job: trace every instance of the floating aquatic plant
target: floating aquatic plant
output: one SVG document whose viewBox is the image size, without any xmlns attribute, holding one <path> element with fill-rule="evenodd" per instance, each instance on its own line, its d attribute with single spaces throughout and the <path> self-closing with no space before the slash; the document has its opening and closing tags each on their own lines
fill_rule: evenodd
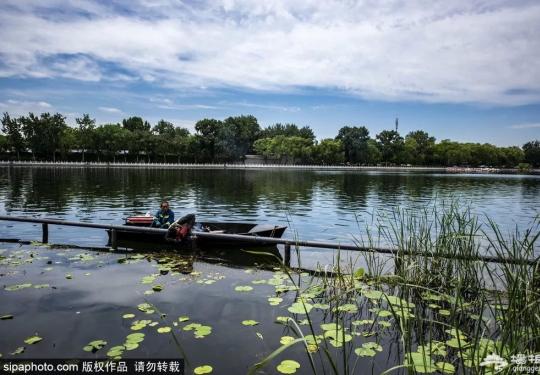
<svg viewBox="0 0 540 375">
<path fill-rule="evenodd" d="M 293 360 L 283 360 L 276 368 L 280 373 L 285 374 L 294 374 L 300 368 L 300 364 L 297 362 Z"/>
<path fill-rule="evenodd" d="M 32 345 L 37 343 L 43 340 L 44 339 L 39 336 L 36 335 L 34 336 L 29 337 L 23 341 L 28 345 Z"/>
<path fill-rule="evenodd" d="M 213 369 L 213 367 L 209 365 L 201 365 L 203 366 L 199 366 L 194 369 L 194 374 L 199 375 L 212 373 Z"/>
<path fill-rule="evenodd" d="M 85 347 L 84 345 L 83 350 L 87 352 L 92 352 L 94 353 L 101 349 L 106 345 L 107 345 L 107 342 L 103 340 L 96 340 L 89 342 Z"/>
<path fill-rule="evenodd" d="M 235 291 L 240 292 L 248 292 L 254 289 L 252 288 L 254 287 L 248 286 L 236 286 L 235 289 Z"/>
<path fill-rule="evenodd" d="M 241 322 L 243 323 L 242 324 L 246 326 L 254 326 L 259 324 L 260 323 L 254 320 L 245 320 Z"/>
</svg>

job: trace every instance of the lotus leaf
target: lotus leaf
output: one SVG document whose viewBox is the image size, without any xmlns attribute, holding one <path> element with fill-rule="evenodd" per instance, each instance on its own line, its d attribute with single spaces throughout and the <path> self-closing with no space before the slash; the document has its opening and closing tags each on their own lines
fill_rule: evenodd
<svg viewBox="0 0 540 375">
<path fill-rule="evenodd" d="M 296 373 L 297 369 L 299 369 L 301 365 L 297 362 L 293 360 L 283 360 L 276 368 L 280 373 L 285 374 L 291 374 Z"/>
<path fill-rule="evenodd" d="M 269 297 L 268 300 L 269 304 L 273 306 L 276 306 L 280 304 L 283 300 L 282 298 L 278 297 Z"/>
<path fill-rule="evenodd" d="M 7 291 L 16 291 L 22 289 L 29 288 L 33 285 L 30 283 L 24 283 L 26 284 L 21 284 L 8 286 L 4 288 Z"/>
<path fill-rule="evenodd" d="M 13 355 L 16 355 L 21 354 L 25 351 L 25 347 L 23 346 L 17 348 L 11 353 L 9 354 Z"/>
<path fill-rule="evenodd" d="M 305 314 L 309 313 L 312 309 L 313 307 L 314 306 L 308 303 L 296 302 L 295 301 L 288 309 L 289 312 L 296 314 Z"/>
<path fill-rule="evenodd" d="M 248 286 L 236 286 L 235 289 L 235 291 L 240 292 L 248 292 L 254 289 L 252 288 L 254 287 Z"/>
<path fill-rule="evenodd" d="M 196 367 L 194 370 L 194 374 L 199 375 L 204 374 L 208 374 L 212 372 L 213 370 L 212 366 L 207 365 L 203 365 L 203 366 Z"/>
<path fill-rule="evenodd" d="M 367 298 L 375 300 L 380 299 L 383 295 L 384 294 L 380 291 L 376 290 L 367 290 L 362 292 L 362 294 Z"/>
<path fill-rule="evenodd" d="M 42 338 L 36 335 L 34 336 L 32 336 L 24 340 L 25 343 L 29 345 L 31 345 L 39 342 L 43 340 Z"/>
<path fill-rule="evenodd" d="M 280 342 L 282 345 L 286 345 L 290 343 L 295 340 L 295 338 L 291 336 L 283 336 L 282 338 L 281 336 Z"/>
<path fill-rule="evenodd" d="M 340 311 L 351 313 L 356 313 L 358 310 L 357 306 L 354 304 L 345 304 L 338 307 L 337 310 Z"/>
<path fill-rule="evenodd" d="M 445 362 L 437 362 L 435 365 L 440 372 L 447 374 L 451 374 L 455 373 L 455 368 L 452 364 Z"/>
<path fill-rule="evenodd" d="M 329 307 L 331 306 L 327 304 L 317 303 L 313 305 L 313 308 L 324 310 L 331 308 Z"/>
</svg>

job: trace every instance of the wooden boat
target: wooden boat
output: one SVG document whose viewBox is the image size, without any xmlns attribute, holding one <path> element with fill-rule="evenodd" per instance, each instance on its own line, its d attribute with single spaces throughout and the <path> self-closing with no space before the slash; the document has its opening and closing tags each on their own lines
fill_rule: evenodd
<svg viewBox="0 0 540 375">
<path fill-rule="evenodd" d="M 181 243 L 182 247 L 210 248 L 223 247 L 254 247 L 253 242 L 216 238 L 201 238 L 196 235 L 202 232 L 229 234 L 275 238 L 281 238 L 287 227 L 265 224 L 222 222 L 207 222 L 205 221 L 196 223 L 191 232 L 191 237 Z M 137 233 L 137 232 L 117 230 L 117 241 L 142 242 L 160 244 L 172 244 L 165 237 L 165 231 L 162 233 Z M 126 218 L 125 226 L 149 227 L 153 220 L 152 216 L 134 216 Z M 108 229 L 109 240 L 112 233 Z"/>
</svg>

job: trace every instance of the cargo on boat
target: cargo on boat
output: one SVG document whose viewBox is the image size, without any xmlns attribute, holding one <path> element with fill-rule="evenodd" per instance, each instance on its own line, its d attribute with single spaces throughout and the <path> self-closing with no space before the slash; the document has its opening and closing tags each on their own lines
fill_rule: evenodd
<svg viewBox="0 0 540 375">
<path fill-rule="evenodd" d="M 184 247 L 206 248 L 217 247 L 234 247 L 253 246 L 253 243 L 248 241 L 244 242 L 237 239 L 233 240 L 225 238 L 201 238 L 196 235 L 200 233 L 231 234 L 238 235 L 274 238 L 280 238 L 288 227 L 268 224 L 242 223 L 230 222 L 205 222 L 198 222 L 193 226 L 190 237 L 181 243 L 175 244 Z M 158 244 L 174 244 L 176 242 L 166 239 L 166 229 L 161 233 L 142 233 L 125 230 L 116 230 L 118 241 L 140 242 Z M 153 220 L 151 216 L 131 216 L 126 219 L 125 226 L 149 227 Z M 111 230 L 107 230 L 109 237 L 109 241 L 111 238 Z M 269 246 L 275 246 L 275 244 L 268 243 Z M 264 243 L 258 243 L 258 246 L 264 245 Z"/>
</svg>

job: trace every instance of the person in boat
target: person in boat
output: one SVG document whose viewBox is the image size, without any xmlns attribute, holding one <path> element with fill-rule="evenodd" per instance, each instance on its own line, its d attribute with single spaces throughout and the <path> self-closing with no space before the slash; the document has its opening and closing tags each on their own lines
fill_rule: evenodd
<svg viewBox="0 0 540 375">
<path fill-rule="evenodd" d="M 166 237 L 167 240 L 173 242 L 181 242 L 189 238 L 190 233 L 191 235 L 191 230 L 195 224 L 196 219 L 195 214 L 187 214 L 169 226 L 169 228 Z"/>
<path fill-rule="evenodd" d="M 165 229 L 170 227 L 170 225 L 174 223 L 174 212 L 170 209 L 168 201 L 162 201 L 159 209 L 154 216 L 154 220 L 151 226 L 159 228 L 165 228 Z"/>
</svg>

